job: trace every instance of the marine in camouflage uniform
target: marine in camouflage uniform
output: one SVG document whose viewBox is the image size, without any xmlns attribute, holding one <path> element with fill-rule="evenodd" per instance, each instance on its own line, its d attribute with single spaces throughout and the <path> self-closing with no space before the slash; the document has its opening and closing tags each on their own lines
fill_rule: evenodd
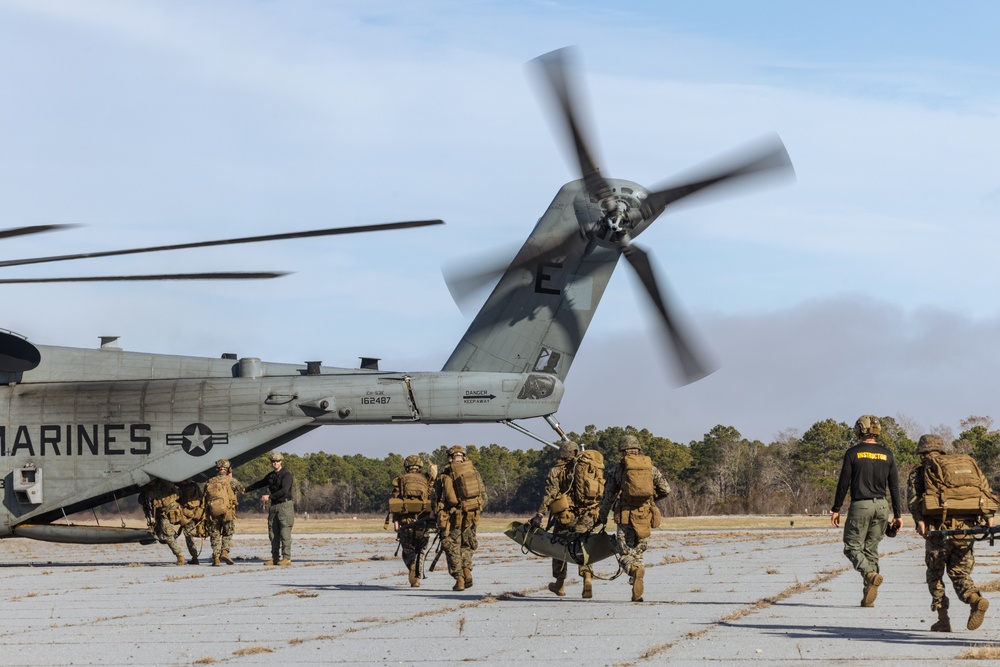
<svg viewBox="0 0 1000 667">
<path fill-rule="evenodd" d="M 604 495 L 600 505 L 598 523 L 605 524 L 610 511 L 614 511 L 617 525 L 615 544 L 616 553 L 622 570 L 630 577 L 629 581 L 632 586 L 632 602 L 643 602 L 645 569 L 643 562 L 643 554 L 646 550 L 649 530 L 657 524 L 659 511 L 655 503 L 670 494 L 670 486 L 660 471 L 654 466 L 651 470 L 654 497 L 639 506 L 631 505 L 622 495 L 623 482 L 625 473 L 625 455 L 639 455 L 641 448 L 637 436 L 625 435 L 619 440 L 619 448 L 623 459 L 608 471 Z M 637 526 L 638 517 L 650 517 Z M 626 512 L 629 518 L 624 520 Z"/>
<path fill-rule="evenodd" d="M 196 543 L 196 538 L 204 537 L 202 521 L 204 517 L 203 498 L 203 490 L 191 479 L 182 482 L 178 485 L 179 495 L 178 502 L 180 506 L 182 518 L 182 530 L 185 537 L 186 545 L 191 557 L 187 564 L 191 565 L 199 565 L 199 549 Z"/>
<path fill-rule="evenodd" d="M 212 517 L 206 514 L 205 520 L 207 524 L 213 555 L 213 566 L 217 566 L 223 563 L 230 565 L 235 564 L 229 555 L 232 544 L 232 539 L 235 532 L 235 513 L 236 507 L 235 502 L 232 507 L 232 513 L 233 519 L 227 521 L 223 516 L 217 517 Z M 213 480 L 220 478 L 233 489 L 234 497 L 243 492 L 243 486 L 239 481 L 232 477 L 232 468 L 228 459 L 221 459 L 216 462 L 217 475 Z M 203 505 L 207 508 L 209 500 L 206 496 L 203 500 Z"/>
<path fill-rule="evenodd" d="M 140 494 L 139 501 L 147 510 L 147 520 L 152 531 L 162 543 L 166 544 L 176 558 L 176 565 L 185 565 L 185 560 L 175 538 L 178 531 L 176 524 L 180 522 L 180 507 L 178 503 L 178 488 L 174 484 L 162 479 L 155 479 L 144 487 Z"/>
<path fill-rule="evenodd" d="M 398 535 L 404 563 L 407 567 L 409 584 L 413 587 L 420 587 L 420 575 L 423 569 L 423 557 L 428 545 L 433 528 L 432 524 L 433 512 L 429 509 L 421 512 L 391 512 L 392 526 Z M 405 473 L 421 474 L 426 478 L 429 491 L 429 508 L 434 508 L 433 490 L 437 469 L 433 463 L 427 473 L 422 472 L 423 462 L 419 456 L 411 455 L 404 460 Z M 393 479 L 390 499 L 403 499 L 402 475 Z"/>
<path fill-rule="evenodd" d="M 552 535 L 570 535 L 589 532 L 597 522 L 599 511 L 599 505 L 585 508 L 578 507 L 573 503 L 571 489 L 574 466 L 580 451 L 578 444 L 571 441 L 563 441 L 560 446 L 560 458 L 547 475 L 544 488 L 545 493 L 538 511 L 531 522 L 533 526 L 540 527 L 544 514 L 551 514 L 550 523 Z M 549 590 L 559 596 L 565 596 L 565 582 L 568 572 L 568 561 L 553 558 L 552 563 L 552 576 L 556 580 L 548 585 Z M 590 564 L 578 566 L 578 574 L 583 580 L 582 598 L 588 599 L 592 597 L 592 584 L 593 570 Z M 565 509 L 555 513 L 549 511 L 559 496 L 565 496 L 569 506 Z"/>
<path fill-rule="evenodd" d="M 975 564 L 974 551 L 974 538 L 970 535 L 930 536 L 930 531 L 974 528 L 984 520 L 977 516 L 949 517 L 944 525 L 939 517 L 926 517 L 922 514 L 921 501 L 925 491 L 924 470 L 927 461 L 947 452 L 943 440 L 938 435 L 926 434 L 920 437 L 917 450 L 922 462 L 912 472 L 908 479 L 908 505 L 918 533 L 925 538 L 926 581 L 932 598 L 931 610 L 938 613 L 938 621 L 931 626 L 931 631 L 950 632 L 949 602 L 943 580 L 946 571 L 960 600 L 970 606 L 970 616 L 966 626 L 971 631 L 981 626 L 989 605 L 988 599 L 982 597 L 971 576 Z M 985 518 L 987 525 L 992 525 L 993 520 L 991 516 Z"/>
<path fill-rule="evenodd" d="M 478 545 L 476 534 L 480 512 L 485 504 L 485 488 L 477 470 L 475 473 L 482 491 L 475 508 L 466 508 L 461 501 L 454 505 L 448 498 L 445 489 L 445 484 L 450 483 L 453 464 L 466 461 L 466 450 L 462 445 L 456 445 L 448 450 L 449 464 L 444 467 L 438 476 L 435 488 L 437 500 L 437 526 L 441 534 L 441 544 L 446 557 L 449 573 L 456 581 L 453 590 L 460 591 L 473 586 L 472 568 L 472 556 Z M 445 477 L 449 478 L 446 483 Z"/>
</svg>

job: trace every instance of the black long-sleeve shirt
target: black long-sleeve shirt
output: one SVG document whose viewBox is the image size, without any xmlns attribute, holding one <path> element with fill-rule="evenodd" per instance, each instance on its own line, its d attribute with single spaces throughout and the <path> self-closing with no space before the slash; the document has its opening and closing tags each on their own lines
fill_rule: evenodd
<svg viewBox="0 0 1000 667">
<path fill-rule="evenodd" d="M 902 500 L 900 495 L 897 466 L 892 452 L 882 446 L 872 443 L 860 443 L 846 450 L 831 512 L 839 512 L 849 489 L 852 501 L 883 498 L 887 495 L 887 485 L 892 501 L 893 518 L 900 518 L 902 514 Z"/>
<path fill-rule="evenodd" d="M 291 472 L 283 468 L 279 471 L 272 471 L 266 475 L 263 479 L 246 488 L 247 493 L 267 486 L 269 490 L 270 503 L 273 504 L 287 500 L 292 498 L 292 491 L 293 477 Z"/>
</svg>

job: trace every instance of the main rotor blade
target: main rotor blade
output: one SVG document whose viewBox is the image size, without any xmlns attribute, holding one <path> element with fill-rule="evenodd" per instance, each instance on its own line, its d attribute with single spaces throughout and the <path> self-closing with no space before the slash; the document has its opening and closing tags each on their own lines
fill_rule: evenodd
<svg viewBox="0 0 1000 667">
<path fill-rule="evenodd" d="M 21 259 L 0 261 L 0 267 L 4 267 L 92 258 L 206 247 L 315 237 L 401 229 L 444 224 L 443 220 L 421 220 L 334 228 L 219 240 L 129 249 Z"/>
<path fill-rule="evenodd" d="M 570 133 L 574 149 L 587 192 L 599 201 L 611 196 L 612 192 L 607 182 L 600 174 L 579 124 L 577 111 L 579 104 L 574 102 L 570 87 L 570 75 L 568 71 L 571 64 L 573 50 L 569 48 L 562 48 L 543 55 L 533 60 L 541 69 L 546 78 L 559 106 L 566 127 Z"/>
<path fill-rule="evenodd" d="M 210 272 L 206 273 L 162 274 L 122 276 L 110 276 L 47 278 L 0 279 L 0 284 L 62 283 L 71 282 L 108 282 L 141 281 L 188 280 L 248 280 L 271 279 L 288 275 L 288 272 Z"/>
<path fill-rule="evenodd" d="M 629 244 L 623 248 L 623 253 L 643 284 L 666 329 L 669 345 L 679 362 L 684 379 L 684 384 L 692 383 L 714 372 L 715 368 L 710 368 L 700 359 L 701 355 L 697 353 L 695 347 L 676 313 L 672 314 L 663 297 L 647 253 L 635 244 Z"/>
<path fill-rule="evenodd" d="M 46 232 L 72 228 L 78 225 L 37 225 L 24 227 L 0 230 L 0 238 L 8 238 Z"/>
<path fill-rule="evenodd" d="M 778 136 L 773 135 L 742 151 L 731 155 L 712 166 L 704 169 L 701 174 L 688 182 L 663 188 L 650 193 L 643 204 L 642 212 L 645 219 L 651 220 L 660 215 L 667 206 L 700 191 L 717 186 L 734 184 L 752 176 L 786 176 L 794 178 L 794 170 L 786 149 Z"/>
</svg>

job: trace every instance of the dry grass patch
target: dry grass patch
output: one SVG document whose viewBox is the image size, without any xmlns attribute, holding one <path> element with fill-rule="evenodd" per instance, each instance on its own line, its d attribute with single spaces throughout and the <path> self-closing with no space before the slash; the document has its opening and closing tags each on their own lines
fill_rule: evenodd
<svg viewBox="0 0 1000 667">
<path fill-rule="evenodd" d="M 454 610 L 453 608 L 441 608 L 439 609 L 429 609 L 422 611 L 403 619 L 396 622 L 404 621 L 403 622 L 450 612 Z"/>
<path fill-rule="evenodd" d="M 981 592 L 1000 592 L 1000 580 L 994 580 L 982 585 L 977 586 Z"/>
<path fill-rule="evenodd" d="M 256 645 L 254 646 L 237 650 L 233 652 L 233 655 L 237 656 L 254 655 L 254 654 L 271 653 L 275 651 L 268 647 L 260 645 Z"/>
<path fill-rule="evenodd" d="M 308 641 L 324 641 L 334 639 L 334 635 L 320 635 L 315 637 L 307 638 L 294 638 L 287 641 L 291 645 L 296 645 L 304 643 Z"/>
<path fill-rule="evenodd" d="M 288 589 L 274 593 L 275 596 L 288 594 L 295 595 L 300 598 L 312 598 L 320 596 L 315 592 L 302 589 Z"/>
<path fill-rule="evenodd" d="M 510 591 L 499 594 L 496 598 L 501 601 L 505 601 L 513 599 L 526 597 L 523 593 L 514 591 Z"/>
<path fill-rule="evenodd" d="M 196 660 L 191 663 L 196 665 L 201 664 L 213 664 L 219 662 L 215 658 L 209 657 L 205 657 Z"/>
<path fill-rule="evenodd" d="M 980 660 L 995 660 L 1000 659 L 1000 645 L 990 645 L 969 649 L 957 656 L 957 659 Z"/>
<path fill-rule="evenodd" d="M 672 648 L 672 643 L 666 643 L 652 647 L 643 653 L 639 658 L 643 660 L 647 660 L 655 657 L 663 653 Z"/>
</svg>

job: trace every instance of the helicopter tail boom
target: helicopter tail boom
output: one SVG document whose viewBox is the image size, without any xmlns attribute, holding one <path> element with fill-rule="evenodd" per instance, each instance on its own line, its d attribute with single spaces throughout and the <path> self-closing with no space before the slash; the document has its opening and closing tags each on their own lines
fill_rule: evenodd
<svg viewBox="0 0 1000 667">
<path fill-rule="evenodd" d="M 595 243 L 582 232 L 575 208 L 581 205 L 582 181 L 575 181 L 563 186 L 497 284 L 442 370 L 520 373 L 533 372 L 549 373 L 564 381 L 622 252 L 617 247 Z"/>
</svg>

